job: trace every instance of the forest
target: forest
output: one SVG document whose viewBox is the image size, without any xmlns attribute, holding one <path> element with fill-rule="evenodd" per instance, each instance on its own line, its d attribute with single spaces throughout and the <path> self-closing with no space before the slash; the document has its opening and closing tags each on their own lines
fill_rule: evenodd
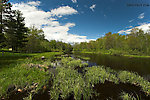
<svg viewBox="0 0 150 100">
<path fill-rule="evenodd" d="M 31 53 L 38 52 L 58 51 L 62 51 L 68 53 L 72 51 L 72 49 L 71 45 L 60 41 L 53 40 L 49 41 L 46 38 L 45 40 L 44 31 L 41 29 L 39 29 L 33 26 L 29 27 L 26 27 L 25 24 L 25 18 L 24 18 L 22 13 L 18 10 L 11 10 L 12 5 L 9 2 L 8 4 L 8 0 L 2 0 L 2 2 L 0 10 L 1 13 L 0 18 L 0 48 L 7 51 L 9 49 L 10 51 L 17 52 Z"/>
<path fill-rule="evenodd" d="M 124 35 L 117 33 L 112 33 L 110 32 L 106 33 L 104 37 L 101 37 L 99 38 L 95 41 L 91 41 L 87 43 L 88 42 L 83 42 L 79 44 L 76 43 L 74 46 L 74 51 L 91 52 L 108 53 L 108 54 L 117 55 L 142 55 L 149 56 L 150 54 L 150 29 L 145 33 L 142 29 L 134 28 L 133 27 L 130 34 Z"/>
</svg>

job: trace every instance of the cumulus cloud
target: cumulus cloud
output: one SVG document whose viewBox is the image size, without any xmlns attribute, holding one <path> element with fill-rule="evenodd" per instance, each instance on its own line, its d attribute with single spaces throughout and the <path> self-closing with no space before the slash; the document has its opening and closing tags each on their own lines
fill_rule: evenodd
<svg viewBox="0 0 150 100">
<path fill-rule="evenodd" d="M 92 4 L 94 5 L 90 6 L 90 8 L 93 12 L 96 6 L 96 4 Z"/>
<path fill-rule="evenodd" d="M 32 1 L 33 2 L 28 2 L 29 5 L 36 6 L 40 5 L 41 2 L 39 1 L 36 2 Z"/>
<path fill-rule="evenodd" d="M 144 23 L 139 26 L 133 27 L 136 28 L 141 29 L 145 32 L 147 32 L 150 28 L 150 23 Z M 131 34 L 130 33 L 133 28 L 129 28 L 131 29 L 123 30 L 121 30 L 117 33 L 123 34 L 123 33 L 127 34 Z"/>
<path fill-rule="evenodd" d="M 74 3 L 77 3 L 77 0 L 70 0 Z"/>
<path fill-rule="evenodd" d="M 75 26 L 75 23 L 67 23 L 63 25 L 58 21 L 58 18 L 60 18 L 60 16 L 70 15 L 78 13 L 76 10 L 71 7 L 67 6 L 63 6 L 58 8 L 52 9 L 51 11 L 47 11 L 47 12 L 43 10 L 37 8 L 40 4 L 42 2 L 38 1 L 32 1 L 34 2 L 29 2 L 25 3 L 21 2 L 22 3 L 17 3 L 13 4 L 13 5 L 12 9 L 16 10 L 20 10 L 23 14 L 23 17 L 25 17 L 25 23 L 27 27 L 33 26 L 33 25 L 38 28 L 42 28 L 44 32 L 46 39 L 51 40 L 57 40 L 69 43 L 78 42 L 82 42 L 87 41 L 87 42 L 89 41 L 86 36 L 81 36 L 69 33 L 70 28 Z M 57 16 L 59 17 L 54 17 Z"/>
<path fill-rule="evenodd" d="M 141 13 L 138 17 L 139 19 L 143 19 L 144 17 L 144 13 Z"/>
<path fill-rule="evenodd" d="M 71 7 L 67 6 L 64 6 L 54 9 L 51 10 L 51 14 L 54 16 L 61 16 L 68 15 L 77 14 L 78 12 L 74 9 Z"/>
<path fill-rule="evenodd" d="M 117 33 L 123 34 L 123 33 L 127 34 L 131 34 L 130 33 L 132 29 L 128 29 L 126 30 L 121 30 Z"/>
</svg>

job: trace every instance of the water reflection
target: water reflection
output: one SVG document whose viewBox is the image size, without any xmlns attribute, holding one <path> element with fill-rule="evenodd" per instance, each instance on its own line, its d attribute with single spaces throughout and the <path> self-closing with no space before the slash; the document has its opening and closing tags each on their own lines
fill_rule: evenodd
<svg viewBox="0 0 150 100">
<path fill-rule="evenodd" d="M 137 58 L 127 57 L 119 56 L 115 56 L 100 54 L 96 54 L 76 53 L 78 54 L 74 54 L 74 56 L 81 55 L 79 56 L 90 57 L 90 60 L 88 62 L 89 66 L 98 65 L 103 65 L 111 68 L 115 70 L 126 70 L 134 72 L 136 72 L 141 75 L 144 76 L 149 75 L 150 73 L 150 58 Z"/>
</svg>

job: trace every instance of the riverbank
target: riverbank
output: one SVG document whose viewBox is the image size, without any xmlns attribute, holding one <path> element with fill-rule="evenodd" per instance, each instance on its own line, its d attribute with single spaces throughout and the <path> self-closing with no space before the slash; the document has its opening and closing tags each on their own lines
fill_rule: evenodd
<svg viewBox="0 0 150 100">
<path fill-rule="evenodd" d="M 103 52 L 99 51 L 97 52 L 87 51 L 79 51 L 79 53 L 83 53 L 94 54 L 103 54 L 115 56 L 123 56 L 133 58 L 131 57 L 144 58 L 150 58 L 150 56 L 142 55 L 135 55 L 127 54 L 123 54 L 111 52 L 105 52 L 101 51 Z M 75 53 L 74 51 L 73 53 Z"/>
</svg>

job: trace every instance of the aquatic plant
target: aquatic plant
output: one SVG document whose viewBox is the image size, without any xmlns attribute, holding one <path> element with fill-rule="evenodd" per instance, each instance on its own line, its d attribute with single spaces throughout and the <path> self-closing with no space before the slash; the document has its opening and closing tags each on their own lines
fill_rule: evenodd
<svg viewBox="0 0 150 100">
<path fill-rule="evenodd" d="M 81 60 L 77 59 L 77 60 L 70 57 L 65 57 L 67 58 L 62 58 L 61 61 L 63 67 L 77 69 L 75 68 L 81 67 L 79 68 L 89 65 L 87 63 L 83 63 Z"/>
<path fill-rule="evenodd" d="M 89 84 L 85 83 L 84 79 L 83 79 L 81 74 L 80 74 L 75 70 L 69 69 L 71 68 L 57 67 L 56 69 L 58 73 L 54 79 L 53 84 L 53 85 L 50 92 L 51 98 L 52 99 L 57 100 L 59 98 L 65 99 L 69 97 L 71 95 L 73 95 L 75 100 L 80 100 L 82 97 L 87 100 L 88 99 L 91 97 L 92 97 L 92 89 L 91 89 Z"/>
<path fill-rule="evenodd" d="M 90 60 L 90 57 L 78 56 L 76 57 L 79 58 L 83 60 Z"/>
<path fill-rule="evenodd" d="M 138 95 L 136 99 L 133 95 L 132 95 L 128 93 L 124 92 L 123 91 L 120 95 L 120 98 L 124 100 L 139 100 L 139 99 Z"/>
<path fill-rule="evenodd" d="M 117 83 L 118 83 L 118 77 L 117 79 L 116 75 L 112 74 L 102 66 L 101 67 L 99 66 L 91 66 L 93 67 L 89 67 L 85 68 L 86 72 L 85 75 L 86 81 L 92 84 L 93 85 L 99 83 L 104 83 L 107 79 L 107 81 L 111 81 Z"/>
<path fill-rule="evenodd" d="M 146 94 L 146 95 L 150 95 L 150 82 L 147 80 L 146 80 L 142 77 L 135 73 L 132 73 L 128 71 L 121 71 L 118 73 L 118 77 L 121 82 L 125 83 L 129 83 L 133 84 L 137 86 L 140 86 L 142 89 Z"/>
</svg>

